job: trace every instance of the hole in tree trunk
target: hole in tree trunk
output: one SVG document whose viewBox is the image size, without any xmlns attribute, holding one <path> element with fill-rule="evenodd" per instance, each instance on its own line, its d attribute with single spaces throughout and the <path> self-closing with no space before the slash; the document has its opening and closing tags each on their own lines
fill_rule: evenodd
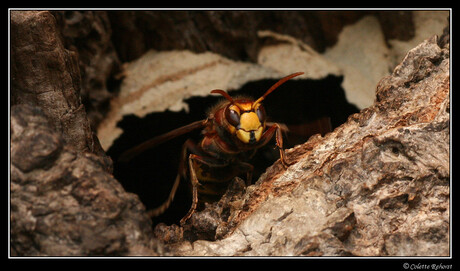
<svg viewBox="0 0 460 271">
<path fill-rule="evenodd" d="M 189 105 L 189 114 L 184 111 L 176 112 L 167 111 L 158 113 L 151 113 L 143 118 L 139 118 L 133 115 L 126 116 L 118 125 L 124 132 L 114 143 L 107 152 L 114 161 L 114 175 L 122 184 L 127 191 L 137 194 L 148 210 L 154 208 L 162 204 L 168 196 L 177 173 L 181 147 L 188 138 L 192 138 L 197 143 L 200 138 L 200 130 L 173 139 L 161 145 L 146 151 L 127 163 L 117 162 L 118 157 L 126 150 L 154 137 L 195 121 L 205 119 L 207 110 L 222 98 L 219 94 L 205 97 L 193 97 L 184 101 Z M 346 101 L 345 94 L 341 87 L 342 77 L 329 76 L 321 80 L 292 80 L 285 83 L 278 89 L 266 97 L 263 102 L 269 121 L 287 124 L 291 131 L 284 139 L 285 148 L 289 148 L 307 141 L 312 131 L 305 131 L 304 125 L 325 117 L 330 118 L 330 123 L 333 129 L 345 122 L 350 114 L 359 112 L 358 108 Z M 181 180 L 175 199 L 165 213 L 152 219 L 155 226 L 159 221 L 168 224 L 178 224 L 180 219 L 185 215 L 190 207 L 191 199 L 187 180 Z M 250 162 L 255 168 L 253 179 L 253 184 L 263 172 L 279 158 L 274 139 L 260 150 Z M 238 90 L 228 92 L 232 97 L 239 95 L 250 96 L 257 99 L 278 80 L 261 80 L 248 83 Z"/>
</svg>

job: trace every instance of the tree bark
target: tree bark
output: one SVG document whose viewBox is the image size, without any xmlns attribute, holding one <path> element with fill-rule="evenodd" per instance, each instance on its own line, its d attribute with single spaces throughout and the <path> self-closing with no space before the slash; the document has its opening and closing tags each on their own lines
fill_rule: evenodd
<svg viewBox="0 0 460 271">
<path fill-rule="evenodd" d="M 136 195 L 126 192 L 118 182 L 104 168 L 105 162 L 100 156 L 87 152 L 81 152 L 66 143 L 61 133 L 56 131 L 48 120 L 48 116 L 38 107 L 25 104 L 13 106 L 11 110 L 11 177 L 10 192 L 11 222 L 11 256 L 53 256 L 118 255 L 158 255 L 163 254 L 161 245 L 151 237 L 151 222 L 145 212 L 145 208 Z"/>
<path fill-rule="evenodd" d="M 173 226 L 171 231 L 190 239 L 206 236 L 212 241 L 197 240 L 192 243 L 186 241 L 173 243 L 174 254 L 189 256 L 354 256 L 450 256 L 450 232 L 449 145 L 450 141 L 449 96 L 449 47 L 439 47 L 436 36 L 411 50 L 390 76 L 383 78 L 377 86 L 376 100 L 373 106 L 349 117 L 348 121 L 324 137 L 317 135 L 304 144 L 287 151 L 287 159 L 296 162 L 285 171 L 279 161 L 269 168 L 256 184 L 249 187 L 244 194 L 239 185 L 233 185 L 229 192 L 231 196 L 224 196 L 220 202 L 193 216 L 190 223 L 184 227 L 184 232 L 178 232 Z M 157 230 L 163 233 L 168 230 L 161 224 Z"/>
<path fill-rule="evenodd" d="M 47 11 L 11 11 L 11 104 L 26 104 L 40 107 L 49 120 L 52 127 L 62 134 L 64 141 L 71 145 L 79 152 L 90 152 L 95 153 L 104 158 L 106 170 L 111 171 L 112 165 L 111 159 L 105 155 L 96 136 L 92 130 L 86 114 L 85 108 L 80 99 L 81 81 L 77 52 L 67 50 L 64 46 L 57 28 L 55 17 Z"/>
</svg>

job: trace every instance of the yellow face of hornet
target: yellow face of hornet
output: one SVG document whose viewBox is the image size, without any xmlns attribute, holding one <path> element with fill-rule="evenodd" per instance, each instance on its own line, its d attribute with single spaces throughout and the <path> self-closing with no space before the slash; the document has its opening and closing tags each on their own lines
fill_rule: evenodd
<svg viewBox="0 0 460 271">
<path fill-rule="evenodd" d="M 211 93 L 218 93 L 225 97 L 230 103 L 225 107 L 224 112 L 225 118 L 230 125 L 226 125 L 226 127 L 231 134 L 235 135 L 242 142 L 248 144 L 253 144 L 258 142 L 262 137 L 265 126 L 265 111 L 261 103 L 265 98 L 268 95 L 283 83 L 292 78 L 303 74 L 303 72 L 298 72 L 285 77 L 280 80 L 267 90 L 261 97 L 254 101 L 247 99 L 239 99 L 233 100 L 233 98 L 228 95 L 228 93 L 220 89 L 211 90 Z"/>
<path fill-rule="evenodd" d="M 225 115 L 227 120 L 230 124 L 229 129 L 232 134 L 236 134 L 237 137 L 241 142 L 249 144 L 253 144 L 259 141 L 262 136 L 265 126 L 265 113 L 263 108 L 261 104 L 254 105 L 252 102 L 242 102 L 238 103 L 232 104 L 226 108 Z"/>
</svg>

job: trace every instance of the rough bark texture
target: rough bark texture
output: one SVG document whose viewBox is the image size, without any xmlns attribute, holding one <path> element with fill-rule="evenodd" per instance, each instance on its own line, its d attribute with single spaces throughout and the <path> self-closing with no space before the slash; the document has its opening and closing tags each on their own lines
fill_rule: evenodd
<svg viewBox="0 0 460 271">
<path fill-rule="evenodd" d="M 92 152 L 104 157 L 107 170 L 111 171 L 111 161 L 102 150 L 98 140 L 91 128 L 87 118 L 85 108 L 80 99 L 81 80 L 77 56 L 76 52 L 65 49 L 57 27 L 55 17 L 47 11 L 11 11 L 11 98 L 12 104 L 27 104 L 40 107 L 50 121 L 53 128 L 62 133 L 64 140 L 80 152 Z"/>
<path fill-rule="evenodd" d="M 121 185 L 112 176 L 104 170 L 104 162 L 101 157 L 93 154 L 79 152 L 65 143 L 60 133 L 55 131 L 47 120 L 47 116 L 37 107 L 26 105 L 14 105 L 11 110 L 11 205 L 11 256 L 74 256 L 97 255 L 156 255 L 163 254 L 161 247 L 152 237 L 150 220 L 146 215 L 144 207 L 136 195 L 125 192 Z"/>
<path fill-rule="evenodd" d="M 94 130 L 105 115 L 109 107 L 109 100 L 114 97 L 112 93 L 116 90 L 117 82 L 115 75 L 120 72 L 120 62 L 111 40 L 112 36 L 112 32 L 111 25 L 106 12 L 90 11 L 53 11 L 52 13 L 56 19 L 58 29 L 63 41 L 65 48 L 78 53 L 78 62 L 81 75 L 81 87 L 80 96 L 85 108 L 93 130 Z"/>
<path fill-rule="evenodd" d="M 440 48 L 435 37 L 424 42 L 409 52 L 401 64 L 396 67 L 392 75 L 382 79 L 377 88 L 377 98 L 374 105 L 350 117 L 348 121 L 324 137 L 316 136 L 304 144 L 288 151 L 287 158 L 297 162 L 285 171 L 278 161 L 255 184 L 235 198 L 226 197 L 201 213 L 196 213 L 182 233 L 172 227 L 171 231 L 190 239 L 206 236 L 211 239 L 222 238 L 216 241 L 195 241 L 192 246 L 188 241 L 173 244 L 175 255 L 198 255 L 259 256 L 263 255 L 346 256 L 449 256 L 449 217 L 450 211 L 449 202 L 449 47 Z"/>
</svg>

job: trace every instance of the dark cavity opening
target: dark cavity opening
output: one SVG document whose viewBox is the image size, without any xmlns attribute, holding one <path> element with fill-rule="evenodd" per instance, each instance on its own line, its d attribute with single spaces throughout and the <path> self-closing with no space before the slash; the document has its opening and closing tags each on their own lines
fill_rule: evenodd
<svg viewBox="0 0 460 271">
<path fill-rule="evenodd" d="M 114 143 L 108 151 L 114 162 L 114 175 L 121 183 L 127 191 L 137 194 L 148 210 L 163 204 L 168 196 L 178 169 L 180 151 L 183 144 L 189 137 L 198 142 L 200 138 L 200 131 L 198 130 L 171 140 L 161 145 L 146 151 L 127 163 L 121 163 L 116 160 L 122 152 L 151 138 L 198 120 L 205 119 L 207 109 L 223 98 L 219 95 L 211 95 L 206 97 L 193 97 L 184 101 L 189 105 L 189 114 L 184 111 L 176 112 L 167 111 L 159 113 L 151 113 L 143 118 L 139 118 L 133 115 L 126 116 L 118 125 L 124 132 Z M 359 112 L 357 107 L 347 102 L 344 91 L 341 87 L 342 77 L 329 76 L 321 80 L 293 80 L 285 83 L 269 95 L 263 102 L 269 121 L 281 123 L 288 125 L 297 126 L 317 120 L 323 117 L 329 117 L 333 129 L 339 126 L 346 121 L 349 115 Z M 160 222 L 168 224 L 178 224 L 180 219 L 186 214 L 192 202 L 187 180 L 182 180 L 173 202 L 165 213 L 152 219 L 154 225 Z M 258 151 L 255 157 L 250 162 L 254 165 L 255 170 L 252 182 L 256 182 L 258 178 L 279 156 L 274 140 Z M 248 83 L 236 91 L 229 91 L 230 96 L 243 95 L 250 96 L 257 99 L 278 80 L 261 80 Z M 311 134 L 289 134 L 284 139 L 286 149 L 307 141 Z"/>
</svg>

